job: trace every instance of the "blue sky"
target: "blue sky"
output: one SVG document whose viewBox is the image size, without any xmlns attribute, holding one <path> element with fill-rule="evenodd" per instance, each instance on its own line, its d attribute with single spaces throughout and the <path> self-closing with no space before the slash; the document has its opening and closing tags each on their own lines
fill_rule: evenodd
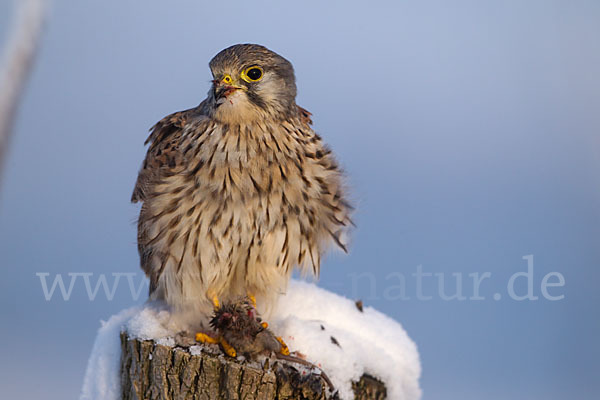
<svg viewBox="0 0 600 400">
<path fill-rule="evenodd" d="M 142 157 L 147 129 L 164 115 L 199 104 L 209 88 L 208 60 L 222 48 L 241 42 L 262 43 L 291 60 L 296 69 L 299 103 L 314 114 L 315 128 L 333 148 L 346 171 L 358 212 L 350 255 L 332 254 L 323 265 L 320 285 L 376 307 L 401 322 L 418 345 L 422 356 L 424 399 L 591 399 L 600 396 L 600 347 L 597 340 L 600 273 L 600 112 L 600 3 L 593 1 L 517 1 L 287 2 L 107 1 L 99 2 L 54 0 L 39 58 L 21 108 L 0 195 L 0 261 L 5 278 L 0 281 L 0 350 L 0 385 L 5 396 L 71 398 L 77 395 L 99 321 L 134 303 L 125 285 L 119 286 L 111 302 L 101 295 L 91 302 L 80 280 L 68 302 L 57 295 L 46 302 L 37 273 L 62 274 L 84 272 L 102 274 L 138 272 L 134 222 L 138 208 L 128 202 Z M 423 280 L 423 290 L 432 300 L 418 300 L 414 274 L 419 265 L 426 272 L 444 274 L 448 293 L 452 293 L 452 273 L 462 273 L 464 291 L 469 295 L 470 273 L 492 274 L 480 287 L 485 300 L 446 301 L 438 295 L 436 276 Z M 535 302 L 510 300 L 506 284 L 514 273 L 527 271 L 525 256 L 533 254 Z M 565 298 L 554 302 L 541 296 L 541 280 L 550 272 L 562 273 L 566 285 L 548 290 Z M 5 42 L 12 6 L 4 1 L 0 6 L 0 38 Z M 406 277 L 406 301 L 390 295 L 398 274 Z M 525 293 L 527 285 L 519 278 L 515 291 Z"/>
</svg>

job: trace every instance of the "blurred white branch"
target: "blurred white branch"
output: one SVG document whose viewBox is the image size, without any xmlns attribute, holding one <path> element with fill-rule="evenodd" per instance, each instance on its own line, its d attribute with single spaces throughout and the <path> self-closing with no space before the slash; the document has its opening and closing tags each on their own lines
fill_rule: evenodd
<svg viewBox="0 0 600 400">
<path fill-rule="evenodd" d="M 32 67 L 41 36 L 46 6 L 46 0 L 17 0 L 16 18 L 13 30 L 10 34 L 6 45 L 3 60 L 0 66 L 0 181 L 2 178 L 2 172 L 8 149 L 19 102 Z"/>
</svg>

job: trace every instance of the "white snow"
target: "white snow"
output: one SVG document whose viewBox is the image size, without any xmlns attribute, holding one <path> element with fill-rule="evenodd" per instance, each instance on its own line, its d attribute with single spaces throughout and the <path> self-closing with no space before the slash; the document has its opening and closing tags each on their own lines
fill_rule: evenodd
<svg viewBox="0 0 600 400">
<path fill-rule="evenodd" d="M 322 289 L 311 283 L 292 281 L 286 294 L 282 296 L 273 318 L 269 321 L 271 329 L 285 340 L 291 351 L 297 351 L 305 355 L 307 360 L 317 364 L 326 372 L 343 399 L 353 399 L 351 383 L 367 373 L 384 381 L 388 390 L 388 398 L 394 400 L 410 400 L 421 399 L 419 380 L 421 369 L 417 347 L 399 323 L 370 307 L 365 307 L 364 312 L 360 312 L 353 301 Z M 148 305 L 125 310 L 104 322 L 99 330 L 88 364 L 80 400 L 98 399 L 117 400 L 120 394 L 119 364 L 120 360 L 120 331 L 125 328 L 130 335 L 144 339 L 153 339 L 162 344 L 173 345 L 173 333 L 165 327 L 169 312 Z M 201 347 L 194 346 L 189 350 L 194 354 L 199 354 Z M 333 343 L 332 336 L 340 346 Z"/>
<path fill-rule="evenodd" d="M 121 329 L 134 315 L 140 311 L 139 306 L 121 311 L 121 312 L 113 316 L 107 321 L 101 321 L 101 326 L 97 334 L 88 363 L 88 364 L 83 384 L 82 393 L 79 400 L 92 400 L 103 399 L 116 400 L 120 398 L 120 379 L 119 374 L 121 346 L 120 341 L 120 333 Z"/>
<path fill-rule="evenodd" d="M 292 281 L 286 295 L 281 298 L 276 312 L 277 320 L 271 323 L 272 330 L 283 337 L 292 352 L 296 350 L 306 355 L 308 360 L 320 366 L 328 375 L 343 399 L 352 399 L 351 381 L 356 381 L 365 373 L 377 377 L 385 382 L 388 389 L 388 399 L 409 400 L 420 398 L 421 393 L 418 382 L 421 370 L 418 352 L 416 346 L 399 323 L 370 307 L 365 307 L 361 314 L 353 301 L 305 282 Z M 334 337 L 340 346 L 333 344 L 330 337 Z"/>
</svg>

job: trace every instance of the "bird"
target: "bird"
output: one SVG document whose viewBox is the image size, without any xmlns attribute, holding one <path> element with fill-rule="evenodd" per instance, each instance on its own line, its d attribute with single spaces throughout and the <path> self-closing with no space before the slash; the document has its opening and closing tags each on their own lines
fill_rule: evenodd
<svg viewBox="0 0 600 400">
<path fill-rule="evenodd" d="M 148 149 L 136 181 L 131 201 L 141 203 L 137 241 L 141 268 L 149 279 L 149 300 L 166 303 L 172 311 L 174 324 L 184 330 L 206 330 L 212 312 L 221 304 L 248 295 L 262 315 L 272 315 L 280 295 L 284 294 L 293 271 L 318 277 L 323 254 L 331 247 L 337 246 L 346 252 L 353 208 L 349 200 L 346 177 L 330 149 L 312 128 L 312 114 L 296 104 L 297 90 L 293 66 L 287 59 L 259 44 L 236 44 L 221 51 L 210 60 L 211 84 L 207 96 L 198 106 L 166 116 L 153 126 L 145 143 Z"/>
</svg>

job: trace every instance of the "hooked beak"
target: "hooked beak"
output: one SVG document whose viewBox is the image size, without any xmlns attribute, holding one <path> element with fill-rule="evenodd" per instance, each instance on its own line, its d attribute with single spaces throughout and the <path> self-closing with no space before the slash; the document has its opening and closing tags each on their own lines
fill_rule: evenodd
<svg viewBox="0 0 600 400">
<path fill-rule="evenodd" d="M 238 90 L 244 90 L 245 87 L 237 85 L 230 81 L 225 83 L 225 79 L 221 80 L 216 79 L 211 82 L 213 82 L 213 86 L 214 96 L 218 104 L 222 103 L 227 97 L 233 93 Z"/>
</svg>

